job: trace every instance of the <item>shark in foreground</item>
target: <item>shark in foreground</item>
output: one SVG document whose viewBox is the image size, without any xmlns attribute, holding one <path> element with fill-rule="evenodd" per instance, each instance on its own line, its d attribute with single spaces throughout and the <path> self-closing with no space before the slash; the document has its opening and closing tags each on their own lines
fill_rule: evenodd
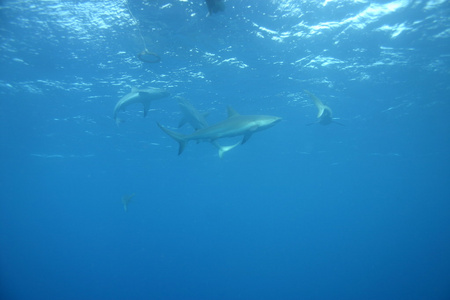
<svg viewBox="0 0 450 300">
<path fill-rule="evenodd" d="M 317 116 L 318 120 L 319 121 L 315 122 L 323 125 L 327 125 L 333 123 L 335 123 L 343 126 L 344 125 L 340 123 L 335 121 L 332 116 L 332 112 L 331 108 L 326 105 L 324 105 L 320 99 L 310 92 L 306 90 L 304 90 L 311 98 L 316 106 L 318 110 L 318 114 Z M 311 125 L 316 123 L 311 123 L 307 125 Z"/>
<path fill-rule="evenodd" d="M 178 155 L 180 155 L 184 150 L 188 142 L 192 140 L 195 141 L 204 141 L 215 142 L 217 139 L 229 137 L 233 137 L 243 135 L 243 138 L 240 144 L 244 144 L 251 137 L 253 133 L 267 129 L 273 126 L 281 120 L 281 117 L 261 115 L 240 115 L 232 108 L 228 106 L 228 118 L 225 120 L 216 124 L 200 129 L 189 135 L 185 135 L 169 130 L 158 123 L 158 126 L 167 134 L 179 143 L 179 150 Z M 219 150 L 219 156 L 221 156 L 220 149 Z M 236 145 L 230 146 L 235 147 Z"/>
<path fill-rule="evenodd" d="M 182 127 L 184 124 L 188 123 L 196 130 L 208 127 L 208 123 L 206 120 L 206 116 L 210 113 L 200 113 L 192 104 L 180 97 L 179 96 L 178 103 L 183 114 L 183 116 L 179 124 L 178 128 Z M 240 144 L 241 142 L 235 144 L 230 146 L 224 146 L 220 145 L 217 141 L 210 141 L 219 151 L 219 157 L 222 158 L 224 153 L 231 150 Z"/>
<path fill-rule="evenodd" d="M 129 201 L 130 203 L 132 199 L 135 195 L 136 194 L 132 194 L 130 195 L 125 195 L 122 197 L 122 201 L 125 212 L 127 212 Z"/>
<path fill-rule="evenodd" d="M 143 89 L 132 88 L 130 93 L 129 93 L 120 99 L 115 106 L 114 111 L 114 118 L 118 124 L 120 121 L 117 116 L 119 110 L 124 110 L 128 105 L 136 103 L 142 103 L 144 107 L 144 117 L 146 116 L 150 107 L 150 103 L 154 100 L 160 99 L 169 96 L 169 92 L 162 89 L 157 88 L 153 88 Z"/>
</svg>

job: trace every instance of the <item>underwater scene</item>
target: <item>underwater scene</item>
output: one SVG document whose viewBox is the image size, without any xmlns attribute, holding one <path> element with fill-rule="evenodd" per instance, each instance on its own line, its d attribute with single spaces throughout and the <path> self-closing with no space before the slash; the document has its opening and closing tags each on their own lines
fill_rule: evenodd
<svg viewBox="0 0 450 300">
<path fill-rule="evenodd" d="M 443 0 L 133 0 L 0 0 L 0 299 L 260 299 L 450 299 L 450 1 Z"/>
</svg>

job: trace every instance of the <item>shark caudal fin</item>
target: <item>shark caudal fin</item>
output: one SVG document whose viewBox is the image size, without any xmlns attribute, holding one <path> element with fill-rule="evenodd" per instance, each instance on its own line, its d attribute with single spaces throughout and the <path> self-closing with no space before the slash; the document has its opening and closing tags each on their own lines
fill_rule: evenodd
<svg viewBox="0 0 450 300">
<path fill-rule="evenodd" d="M 156 124 L 162 129 L 162 130 L 176 141 L 179 143 L 179 150 L 178 155 L 179 155 L 183 152 L 186 145 L 188 141 L 186 140 L 185 135 L 172 131 L 164 127 L 159 123 Z"/>
<path fill-rule="evenodd" d="M 317 118 L 320 118 L 323 114 L 326 109 L 330 114 L 331 115 L 332 113 L 331 108 L 323 104 L 321 100 L 312 93 L 307 90 L 304 90 L 311 98 L 314 102 L 315 105 L 318 110 L 318 113 Z"/>
</svg>

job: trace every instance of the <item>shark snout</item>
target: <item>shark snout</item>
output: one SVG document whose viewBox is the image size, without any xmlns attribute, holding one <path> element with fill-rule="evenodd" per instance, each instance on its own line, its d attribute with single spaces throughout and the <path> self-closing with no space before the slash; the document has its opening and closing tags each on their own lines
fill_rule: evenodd
<svg viewBox="0 0 450 300">
<path fill-rule="evenodd" d="M 276 116 L 272 117 L 271 126 L 272 126 L 280 122 L 282 119 L 281 117 L 274 117 Z"/>
<path fill-rule="evenodd" d="M 269 128 L 280 122 L 282 119 L 281 117 L 271 116 L 263 116 L 259 121 L 259 127 L 262 129 Z"/>
</svg>

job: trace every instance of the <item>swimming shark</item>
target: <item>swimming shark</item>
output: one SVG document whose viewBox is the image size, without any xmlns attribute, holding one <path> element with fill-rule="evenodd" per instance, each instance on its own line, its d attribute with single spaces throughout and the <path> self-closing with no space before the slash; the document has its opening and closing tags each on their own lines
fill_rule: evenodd
<svg viewBox="0 0 450 300">
<path fill-rule="evenodd" d="M 184 124 L 188 123 L 196 130 L 208 127 L 208 123 L 206 120 L 206 116 L 210 113 L 200 113 L 192 104 L 180 97 L 178 97 L 178 103 L 183 114 L 183 116 L 179 124 L 178 128 L 182 127 Z M 224 146 L 220 145 L 217 141 L 209 141 L 219 150 L 219 157 L 222 158 L 224 153 L 231 150 L 240 144 L 240 142 L 230 146 Z"/>
<path fill-rule="evenodd" d="M 144 117 L 146 116 L 150 107 L 150 103 L 154 100 L 160 99 L 169 96 L 169 92 L 165 91 L 164 89 L 154 88 L 142 89 L 138 89 L 133 87 L 129 93 L 120 99 L 117 103 L 114 108 L 114 118 L 118 124 L 120 121 L 117 117 L 118 112 L 120 109 L 124 110 L 126 106 L 136 103 L 142 103 L 144 107 Z"/>
<path fill-rule="evenodd" d="M 243 135 L 243 139 L 239 144 L 243 144 L 249 140 L 253 133 L 267 129 L 278 123 L 281 119 L 280 117 L 263 115 L 241 115 L 232 108 L 228 106 L 228 118 L 225 120 L 216 124 L 200 129 L 189 135 L 185 135 L 169 130 L 157 122 L 158 126 L 167 134 L 179 143 L 179 150 L 178 155 L 180 155 L 184 150 L 188 142 L 192 140 L 197 141 L 205 141 L 214 142 L 218 139 L 228 137 L 233 137 Z"/>
<path fill-rule="evenodd" d="M 326 105 L 324 105 L 320 99 L 310 92 L 306 90 L 304 90 L 311 98 L 316 106 L 318 110 L 318 116 L 317 114 L 318 121 L 314 123 L 307 124 L 307 125 L 311 125 L 317 123 L 324 125 L 329 125 L 327 124 L 335 123 L 343 126 L 344 125 L 340 123 L 335 121 L 332 116 L 332 112 L 331 108 Z"/>
<path fill-rule="evenodd" d="M 178 97 L 178 103 L 181 110 L 183 114 L 182 118 L 179 123 L 178 128 L 179 128 L 186 124 L 187 123 L 189 124 L 196 130 L 203 128 L 208 127 L 208 123 L 206 120 L 206 118 L 209 113 L 201 113 L 190 103 L 184 99 L 180 97 Z"/>
<path fill-rule="evenodd" d="M 136 194 L 132 194 L 130 195 L 125 195 L 122 197 L 122 201 L 125 212 L 127 212 L 128 203 L 132 201 L 131 200 L 135 195 Z"/>
</svg>

